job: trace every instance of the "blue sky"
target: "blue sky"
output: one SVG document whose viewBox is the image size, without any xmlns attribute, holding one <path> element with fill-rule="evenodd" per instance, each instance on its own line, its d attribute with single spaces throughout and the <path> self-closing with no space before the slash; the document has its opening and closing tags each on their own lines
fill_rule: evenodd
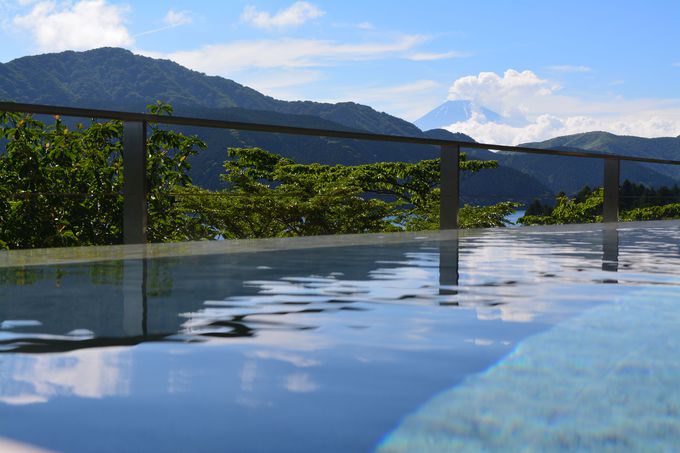
<svg viewBox="0 0 680 453">
<path fill-rule="evenodd" d="M 228 1 L 0 0 L 0 29 L 3 44 L 0 53 L 2 63 L 25 55 L 66 50 L 83 50 L 107 45 L 124 47 L 144 55 L 168 58 L 198 71 L 230 78 L 277 98 L 336 102 L 352 100 L 412 121 L 448 99 L 468 99 L 512 119 L 501 127 L 476 114 L 467 122 L 450 125 L 451 130 L 463 130 L 479 140 L 513 143 L 596 129 L 625 134 L 651 136 L 680 135 L 680 0 L 463 1 L 434 1 L 404 2 L 376 0 L 338 2 L 322 0 L 299 1 L 233 0 Z"/>
</svg>

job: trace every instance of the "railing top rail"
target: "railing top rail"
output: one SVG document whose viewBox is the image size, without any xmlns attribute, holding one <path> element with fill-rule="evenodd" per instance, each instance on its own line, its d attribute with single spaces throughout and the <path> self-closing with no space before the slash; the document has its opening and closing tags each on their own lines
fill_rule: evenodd
<svg viewBox="0 0 680 453">
<path fill-rule="evenodd" d="M 378 134 L 358 131 L 321 129 L 256 123 L 242 122 L 178 116 L 166 116 L 142 113 L 46 105 L 6 102 L 0 102 L 0 111 L 9 112 L 68 116 L 73 117 L 105 119 L 125 121 L 142 121 L 153 123 L 262 132 L 277 133 L 294 135 L 315 136 L 401 143 L 444 146 L 448 145 L 476 149 L 484 149 L 511 152 L 585 158 L 610 159 L 649 163 L 680 165 L 680 160 L 670 160 L 582 151 L 571 151 L 491 144 L 419 137 Z"/>
</svg>

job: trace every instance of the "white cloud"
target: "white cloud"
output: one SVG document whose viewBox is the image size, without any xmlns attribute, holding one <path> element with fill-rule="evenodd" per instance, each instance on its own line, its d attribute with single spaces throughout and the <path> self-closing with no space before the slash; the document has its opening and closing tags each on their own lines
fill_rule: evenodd
<svg viewBox="0 0 680 453">
<path fill-rule="evenodd" d="M 444 53 L 417 53 L 407 56 L 407 59 L 414 61 L 432 61 L 437 60 L 454 58 L 470 56 L 465 52 L 451 51 Z"/>
<path fill-rule="evenodd" d="M 362 22 L 358 24 L 357 23 L 357 28 L 364 30 L 372 30 L 375 28 L 373 24 L 370 22 Z"/>
<path fill-rule="evenodd" d="M 557 65 L 553 66 L 550 66 L 546 69 L 556 72 L 569 73 L 583 73 L 592 72 L 592 68 L 585 66 L 563 65 Z"/>
<path fill-rule="evenodd" d="M 125 25 L 125 16 L 128 10 L 125 6 L 107 4 L 106 0 L 83 0 L 75 2 L 59 2 L 54 0 L 36 2 L 30 12 L 24 15 L 18 15 L 13 18 L 12 23 L 16 28 L 26 30 L 32 37 L 37 47 L 41 51 L 86 50 L 106 46 L 124 47 L 132 45 L 134 41 Z"/>
<path fill-rule="evenodd" d="M 509 68 L 502 77 L 492 72 L 483 72 L 476 76 L 467 76 L 457 79 L 449 90 L 449 100 L 469 100 L 505 115 L 517 110 L 523 110 L 523 100 L 529 97 L 546 96 L 551 94 L 559 87 L 539 77 L 531 71 L 525 71 L 519 72 Z"/>
<path fill-rule="evenodd" d="M 194 50 L 163 53 L 138 51 L 140 54 L 157 58 L 167 58 L 192 69 L 215 75 L 230 76 L 247 69 L 275 69 L 308 68 L 332 65 L 342 61 L 361 61 L 382 59 L 403 54 L 426 40 L 426 37 L 417 35 L 404 35 L 387 42 L 367 42 L 352 44 L 339 43 L 332 41 L 287 38 L 275 40 L 239 41 L 222 44 L 207 45 Z"/>
<path fill-rule="evenodd" d="M 172 10 L 169 10 L 164 18 L 164 23 L 169 27 L 174 27 L 178 26 L 192 23 L 192 19 L 190 14 L 186 11 L 176 11 Z"/>
<path fill-rule="evenodd" d="M 241 21 L 259 28 L 268 29 L 300 26 L 310 20 L 323 16 L 326 13 L 313 4 L 303 1 L 297 1 L 287 8 L 280 10 L 275 14 L 264 11 L 260 11 L 254 6 L 246 6 L 241 16 Z"/>
<path fill-rule="evenodd" d="M 516 144 L 546 140 L 555 137 L 593 131 L 605 131 L 621 135 L 632 135 L 648 137 L 673 136 L 680 134 L 680 121 L 674 120 L 661 112 L 657 112 L 656 116 L 648 117 L 595 118 L 588 116 L 579 116 L 562 118 L 548 114 L 542 114 L 525 126 L 517 127 L 505 124 L 491 123 L 473 114 L 470 120 L 453 124 L 446 128 L 452 131 L 465 133 L 484 143 Z"/>
<path fill-rule="evenodd" d="M 680 62 L 675 62 L 671 65 L 675 67 L 680 67 Z"/>
<path fill-rule="evenodd" d="M 539 77 L 531 71 L 520 72 L 510 69 L 501 76 L 494 73 L 481 73 L 477 76 L 466 76 L 455 81 L 449 91 L 450 99 L 464 99 L 498 112 L 510 118 L 505 125 L 489 122 L 481 115 L 473 114 L 469 120 L 453 124 L 446 128 L 452 131 L 465 133 L 482 142 L 512 144 L 543 140 L 558 136 L 600 130 L 622 135 L 633 135 L 649 137 L 680 135 L 680 99 L 661 100 L 657 99 L 628 100 L 618 97 L 602 100 L 588 100 L 559 94 L 559 86 Z"/>
</svg>

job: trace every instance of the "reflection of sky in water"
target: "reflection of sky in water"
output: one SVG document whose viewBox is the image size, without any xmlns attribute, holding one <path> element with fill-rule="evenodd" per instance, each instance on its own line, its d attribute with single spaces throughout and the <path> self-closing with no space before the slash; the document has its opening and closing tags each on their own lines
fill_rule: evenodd
<svg viewBox="0 0 680 453">
<path fill-rule="evenodd" d="M 618 235 L 619 250 L 603 250 L 603 233 L 597 226 L 555 234 L 528 229 L 464 234 L 456 241 L 437 242 L 437 233 L 407 242 L 256 253 L 243 253 L 123 262 L 117 261 L 36 268 L 31 272 L 0 268 L 0 323 L 0 437 L 58 450 L 80 451 L 160 450 L 173 451 L 347 451 L 368 450 L 397 425 L 382 447 L 399 451 L 424 451 L 422 441 L 433 438 L 448 448 L 461 439 L 480 447 L 507 440 L 496 431 L 512 429 L 500 421 L 525 427 L 523 440 L 530 444 L 547 411 L 560 411 L 550 385 L 579 386 L 596 379 L 595 373 L 611 373 L 612 361 L 591 367 L 608 348 L 626 372 L 616 378 L 617 391 L 625 393 L 629 373 L 641 385 L 647 371 L 663 363 L 661 344 L 640 342 L 634 357 L 616 351 L 633 351 L 636 336 L 609 333 L 633 331 L 636 313 L 648 324 L 646 332 L 664 331 L 664 318 L 654 319 L 656 305 L 671 323 L 673 301 L 666 296 L 677 291 L 680 230 L 675 222 L 656 229 L 624 229 Z M 526 396 L 525 407 L 505 393 L 517 384 L 524 391 L 545 392 Z M 454 437 L 445 422 L 451 413 L 465 422 Z M 572 436 L 587 419 L 562 417 Z M 554 371 L 566 366 L 564 373 L 583 376 L 581 381 L 561 382 Z M 645 348 L 658 352 L 653 362 L 643 361 Z M 580 363 L 569 359 L 589 353 Z"/>
<path fill-rule="evenodd" d="M 43 403 L 54 397 L 66 395 L 85 398 L 100 398 L 116 395 L 126 395 L 129 391 L 129 379 L 130 363 L 122 359 L 122 351 L 113 348 L 105 350 L 82 350 L 59 355 L 37 355 L 20 357 L 4 355 L 0 356 L 0 368 L 13 371 L 0 380 L 0 402 L 12 405 Z"/>
</svg>

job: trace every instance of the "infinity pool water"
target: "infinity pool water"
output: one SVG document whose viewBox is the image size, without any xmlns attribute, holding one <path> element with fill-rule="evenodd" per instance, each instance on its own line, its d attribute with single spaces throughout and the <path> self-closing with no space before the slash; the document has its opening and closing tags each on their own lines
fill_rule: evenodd
<svg viewBox="0 0 680 453">
<path fill-rule="evenodd" d="M 616 451 L 670 451 L 680 445 L 680 222 L 650 222 L 613 227 L 581 226 L 331 237 L 14 252 L 0 252 L 0 451 L 25 448 L 70 452 L 198 452 L 231 451 L 237 452 Z"/>
</svg>

